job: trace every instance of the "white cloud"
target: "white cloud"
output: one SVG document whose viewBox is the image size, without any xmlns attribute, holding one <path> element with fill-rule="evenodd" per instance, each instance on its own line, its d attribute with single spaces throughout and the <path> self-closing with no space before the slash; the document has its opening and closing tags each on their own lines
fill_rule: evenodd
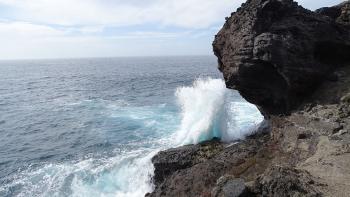
<svg viewBox="0 0 350 197">
<path fill-rule="evenodd" d="M 207 27 L 217 22 L 222 21 L 225 16 L 241 4 L 244 0 L 152 0 L 138 1 L 134 0 L 128 1 L 115 0 L 117 1 L 105 0 L 104 1 L 98 0 L 0 0 L 0 4 L 6 5 L 15 10 L 17 20 L 24 21 L 29 21 L 33 23 L 40 23 L 64 25 L 111 25 L 118 26 L 149 23 L 159 23 L 164 25 L 177 26 L 191 28 L 200 28 Z"/>
<path fill-rule="evenodd" d="M 246 0 L 0 0 L 0 4 L 10 9 L 13 14 L 12 18 L 15 20 L 43 24 L 51 24 L 67 26 L 126 26 L 150 23 L 154 23 L 166 26 L 175 26 L 189 28 L 204 28 L 209 27 L 214 24 L 223 22 L 224 18 L 242 4 Z M 332 5 L 340 2 L 343 0 L 323 0 L 319 1 L 309 0 L 298 0 L 300 4 L 314 10 L 319 7 Z"/>
<path fill-rule="evenodd" d="M 10 16 L 0 14 L 0 20 L 5 21 L 0 23 L 0 43 L 4 46 L 0 48 L 0 59 L 9 58 L 69 57 L 90 56 L 146 55 L 169 54 L 193 54 L 206 52 L 210 53 L 211 36 L 206 37 L 204 44 L 193 41 L 184 41 L 184 37 L 188 38 L 201 39 L 200 33 L 190 34 L 194 29 L 208 29 L 214 24 L 219 24 L 223 22 L 225 17 L 244 0 L 165 0 L 55 0 L 0 0 L 0 6 L 4 7 L 11 12 Z M 122 33 L 104 33 L 105 28 L 120 28 Z M 143 29 L 123 30 L 127 26 L 140 25 L 147 27 Z M 178 26 L 189 30 L 174 30 Z"/>
<path fill-rule="evenodd" d="M 90 34 L 92 32 L 101 31 L 98 27 L 86 30 L 83 28 L 54 28 L 49 26 L 33 24 L 25 22 L 0 22 L 0 43 L 3 45 L 0 48 L 0 59 L 35 58 L 52 58 L 75 57 L 92 57 L 115 56 L 155 55 L 159 54 L 180 55 L 195 53 L 201 50 L 200 47 L 192 51 L 188 49 L 182 50 L 178 47 L 173 47 L 178 43 L 185 43 L 179 39 L 189 36 L 192 31 L 177 32 L 155 31 L 133 31 L 109 36 L 105 36 Z M 76 34 L 77 30 L 82 33 Z"/>
<path fill-rule="evenodd" d="M 244 0 L 0 0 L 0 42 L 2 46 L 0 50 L 0 59 L 11 58 L 70 57 L 107 56 L 152 55 L 163 55 L 210 54 L 212 37 L 220 28 L 224 22 L 224 18 L 237 8 Z M 310 9 L 337 4 L 343 0 L 299 0 L 300 4 Z M 106 31 L 106 29 L 119 29 L 115 33 Z M 4 7 L 6 12 L 1 12 Z"/>
<path fill-rule="evenodd" d="M 10 37 L 11 38 L 15 38 L 13 37 L 20 38 L 31 38 L 35 37 L 40 38 L 50 36 L 62 36 L 66 34 L 66 32 L 64 31 L 60 31 L 54 28 L 48 26 L 42 25 L 33 24 L 26 22 L 0 22 L 0 35 L 2 39 Z"/>
</svg>

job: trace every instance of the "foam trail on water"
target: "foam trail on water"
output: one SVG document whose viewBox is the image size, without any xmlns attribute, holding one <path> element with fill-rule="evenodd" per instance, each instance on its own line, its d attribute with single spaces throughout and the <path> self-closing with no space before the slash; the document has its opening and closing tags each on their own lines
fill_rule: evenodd
<svg viewBox="0 0 350 197">
<path fill-rule="evenodd" d="M 83 157 L 75 158 L 71 160 L 67 160 L 54 162 L 44 162 L 22 169 L 10 176 L 7 182 L 0 184 L 0 196 L 13 196 L 11 192 L 15 188 L 21 188 L 15 195 L 20 197 L 33 196 L 52 197 L 50 196 L 95 197 L 143 197 L 147 192 L 151 192 L 153 188 L 152 180 L 154 169 L 151 159 L 158 151 L 169 148 L 169 137 L 172 131 L 176 130 L 179 121 L 177 114 L 176 106 L 169 106 L 165 104 L 146 106 L 133 106 L 123 101 L 112 102 L 101 100 L 86 100 L 69 106 L 68 104 L 67 109 L 86 108 L 97 109 L 104 113 L 103 119 L 113 122 L 119 122 L 126 123 L 125 129 L 129 129 L 127 134 L 119 133 L 114 130 L 96 130 L 92 135 L 97 138 L 128 138 L 121 142 L 121 145 L 112 149 L 108 146 L 100 152 L 95 154 L 88 153 Z M 104 147 L 105 145 L 96 144 L 98 148 Z M 118 140 L 113 143 L 119 143 Z"/>
<path fill-rule="evenodd" d="M 181 113 L 182 119 L 180 129 L 175 134 L 177 145 L 190 144 L 194 144 L 217 137 L 224 141 L 231 141 L 243 138 L 257 128 L 259 124 L 263 121 L 263 117 L 255 106 L 246 102 L 235 92 L 227 89 L 223 80 L 221 79 L 216 79 L 209 78 L 205 79 L 198 79 L 189 87 L 182 87 L 178 88 L 175 94 L 181 109 Z"/>
<path fill-rule="evenodd" d="M 40 196 L 47 197 L 51 196 L 94 197 L 98 196 L 109 197 L 139 197 L 144 196 L 146 192 L 151 192 L 153 187 L 151 183 L 151 179 L 153 175 L 154 168 L 150 160 L 159 150 L 149 150 L 147 151 L 139 151 L 127 152 L 124 154 L 109 158 L 88 158 L 77 162 L 67 163 L 57 163 L 44 165 L 37 169 L 28 169 L 15 177 L 16 181 L 0 186 L 0 193 L 15 187 L 21 187 L 24 189 L 15 195 L 21 197 L 32 196 Z"/>
<path fill-rule="evenodd" d="M 223 79 L 215 79 L 208 78 L 196 80 L 190 87 L 178 87 L 175 94 L 180 108 L 181 115 L 175 107 L 171 105 L 143 106 L 132 106 L 123 101 L 114 103 L 102 100 L 88 100 L 67 106 L 67 110 L 85 108 L 95 110 L 99 109 L 106 115 L 102 117 L 112 122 L 119 122 L 128 124 L 119 124 L 126 129 L 130 128 L 127 134 L 106 130 L 97 130 L 93 133 L 94 137 L 102 137 L 107 136 L 112 139 L 132 136 L 129 140 L 124 139 L 124 145 L 108 152 L 103 152 L 89 155 L 69 161 L 42 163 L 28 167 L 13 174 L 8 181 L 0 186 L 0 196 L 5 196 L 17 187 L 22 189 L 16 193 L 16 196 L 60 196 L 87 197 L 92 196 L 117 197 L 137 197 L 144 196 L 146 192 L 151 192 L 154 187 L 151 180 L 154 173 L 154 169 L 151 159 L 158 151 L 185 144 L 196 143 L 216 137 L 220 137 L 222 141 L 230 141 L 238 139 L 242 139 L 256 129 L 259 125 L 263 118 L 255 106 L 244 101 L 236 91 L 226 89 Z M 176 139 L 175 144 L 171 137 L 174 132 Z"/>
<path fill-rule="evenodd" d="M 140 197 L 145 195 L 145 193 L 152 191 L 151 177 L 153 176 L 153 166 L 151 162 L 151 158 L 159 151 L 154 151 L 149 153 L 142 157 L 138 154 L 134 155 L 138 157 L 131 160 L 128 160 L 131 158 L 123 158 L 117 166 L 115 166 L 106 173 L 102 172 L 98 172 L 98 176 L 90 183 L 86 181 L 86 177 L 80 177 L 76 176 L 72 182 L 72 189 L 73 193 L 72 196 L 81 197 L 85 196 L 90 197 L 96 196 L 127 197 Z M 103 166 L 102 171 L 108 169 L 108 166 Z M 128 157 L 132 156 L 130 152 Z M 90 172 L 91 175 L 96 173 Z"/>
</svg>

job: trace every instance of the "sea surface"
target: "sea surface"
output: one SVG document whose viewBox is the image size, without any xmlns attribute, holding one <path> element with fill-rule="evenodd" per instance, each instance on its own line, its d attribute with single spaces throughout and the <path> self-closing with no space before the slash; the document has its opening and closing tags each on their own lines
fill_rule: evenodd
<svg viewBox="0 0 350 197">
<path fill-rule="evenodd" d="M 220 73 L 218 72 L 216 59 L 211 56 L 197 56 L 195 57 L 152 57 L 38 60 L 0 61 L 0 196 L 97 196 L 140 197 L 154 189 L 151 180 L 154 171 L 151 159 L 158 151 L 187 144 L 192 144 L 216 137 L 228 142 L 242 139 L 256 128 L 263 119 L 256 107 L 244 101 L 236 91 L 226 89 Z"/>
</svg>

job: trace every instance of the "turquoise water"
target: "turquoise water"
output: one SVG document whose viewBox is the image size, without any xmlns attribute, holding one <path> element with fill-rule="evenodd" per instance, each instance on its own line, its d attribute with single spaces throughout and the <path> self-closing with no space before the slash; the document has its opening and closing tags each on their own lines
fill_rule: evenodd
<svg viewBox="0 0 350 197">
<path fill-rule="evenodd" d="M 0 61 L 0 147 L 0 196 L 117 196 L 123 197 L 142 196 L 152 190 L 151 178 L 153 174 L 153 167 L 149 159 L 160 150 L 191 143 L 195 143 L 218 136 L 224 141 L 231 141 L 243 138 L 263 120 L 256 108 L 243 100 L 237 92 L 226 89 L 220 73 L 216 70 L 216 59 L 212 57 L 152 57 L 148 58 L 106 58 L 92 59 L 44 60 Z"/>
</svg>

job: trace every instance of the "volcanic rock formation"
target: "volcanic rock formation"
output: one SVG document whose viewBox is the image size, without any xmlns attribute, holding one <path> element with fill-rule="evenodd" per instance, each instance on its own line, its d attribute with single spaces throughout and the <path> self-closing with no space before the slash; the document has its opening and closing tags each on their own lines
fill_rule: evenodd
<svg viewBox="0 0 350 197">
<path fill-rule="evenodd" d="M 220 143 L 217 139 L 196 145 L 190 145 L 160 152 L 152 160 L 155 167 L 154 191 L 145 196 L 152 197 L 169 196 L 190 197 L 279 196 L 328 196 L 345 197 L 350 196 L 350 26 L 350 1 L 328 8 L 322 8 L 313 12 L 299 6 L 291 0 L 248 0 L 245 4 L 229 17 L 213 43 L 214 51 L 219 61 L 219 68 L 223 74 L 228 88 L 237 89 L 245 99 L 257 105 L 268 121 L 270 126 L 268 132 L 259 132 L 238 143 Z"/>
<path fill-rule="evenodd" d="M 290 0 L 249 0 L 228 18 L 224 26 L 217 35 L 213 44 L 214 52 L 219 60 L 219 68 L 223 74 L 228 88 L 237 89 L 246 100 L 259 106 L 264 115 L 279 114 L 287 114 L 298 107 L 305 97 L 314 91 L 317 86 L 327 78 L 333 78 L 329 75 L 338 67 L 350 62 L 350 33 L 349 28 L 350 4 L 349 2 L 330 8 L 324 8 L 314 12 L 307 10 Z"/>
</svg>

